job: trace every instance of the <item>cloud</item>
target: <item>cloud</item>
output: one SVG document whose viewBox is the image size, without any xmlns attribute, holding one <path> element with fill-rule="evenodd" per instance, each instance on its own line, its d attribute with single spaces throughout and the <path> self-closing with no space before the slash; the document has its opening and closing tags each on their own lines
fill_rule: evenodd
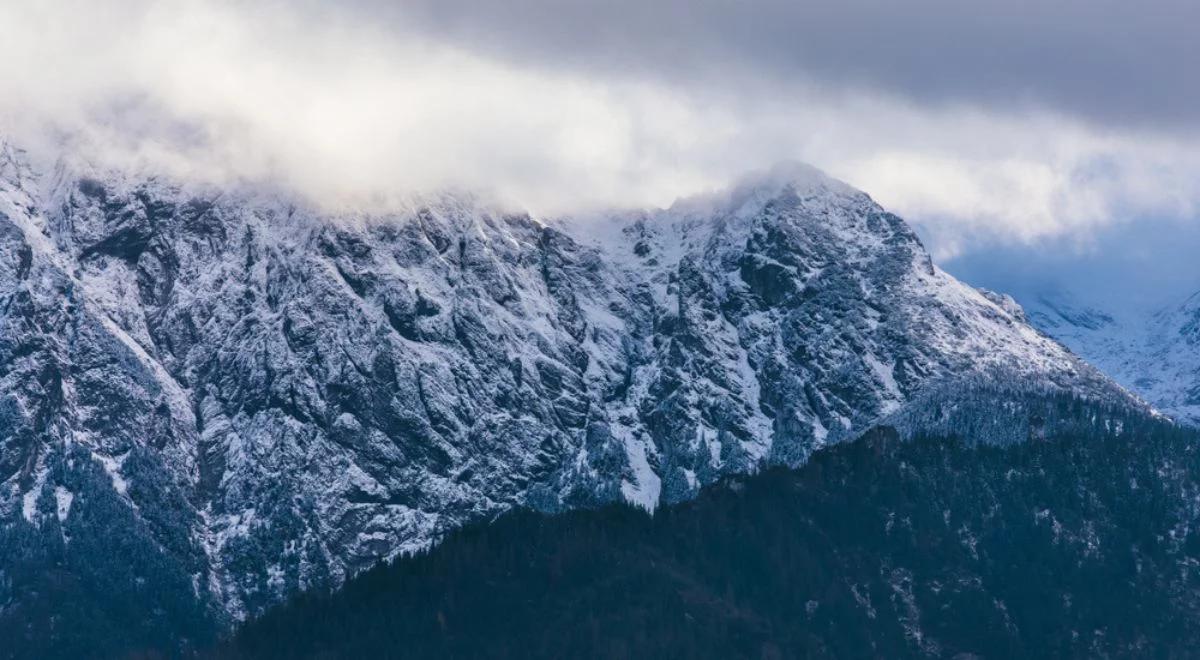
<svg viewBox="0 0 1200 660">
<path fill-rule="evenodd" d="M 694 135 L 721 125 L 724 119 L 683 104 L 682 98 L 641 83 L 599 83 L 580 77 L 506 65 L 415 35 L 400 39 L 345 17 L 292 13 L 277 5 L 259 9 L 236 3 L 118 3 L 121 12 L 53 0 L 49 3 L 6 5 L 0 12 L 2 24 L 23 27 L 3 43 L 0 103 L 15 133 L 34 136 L 63 130 L 95 159 L 120 162 L 146 161 L 199 176 L 278 177 L 317 196 L 418 190 L 447 185 L 496 188 L 542 206 L 564 207 L 610 200 L 646 201 L 664 188 L 695 189 L 684 168 L 663 167 L 695 145 Z"/>
<path fill-rule="evenodd" d="M 409 0 L 403 3 L 350 0 L 360 13 L 389 16 L 392 25 L 415 26 L 442 39 L 475 45 L 496 56 L 581 70 L 628 73 L 689 83 L 700 79 L 729 78 L 780 85 L 801 77 L 817 83 L 882 91 L 926 103 L 968 103 L 1007 108 L 1037 107 L 1126 125 L 1131 122 L 1197 124 L 1200 120 L 1200 82 L 1192 69 L 1200 57 L 1200 40 L 1194 39 L 1194 26 L 1200 23 L 1200 5 L 1191 0 L 1151 0 L 1135 3 L 1119 0 L 978 0 L 970 3 L 957 0 L 843 0 L 832 2 L 685 0 L 581 2 L 568 0 Z"/>
<path fill-rule="evenodd" d="M 986 144 L 936 150 L 910 143 L 894 150 L 884 148 L 848 165 L 845 175 L 867 187 L 878 199 L 918 220 L 933 242 L 935 256 L 945 258 L 998 243 L 1033 244 L 1065 236 L 1079 248 L 1089 247 L 1098 232 L 1147 217 L 1195 219 L 1200 208 L 1200 158 L 1194 141 L 1181 143 L 1149 137 L 1115 138 L 1087 130 L 1068 121 L 1031 122 L 995 120 L 984 126 L 960 125 L 948 117 L 941 125 L 945 134 L 971 136 L 983 131 L 990 136 Z"/>
<path fill-rule="evenodd" d="M 1194 216 L 1200 176 L 1196 81 L 1183 70 L 1198 54 L 1184 24 L 1195 8 L 1164 5 L 1170 20 L 1112 3 L 1063 3 L 1053 10 L 1032 4 L 923 2 L 913 6 L 860 0 L 799 8 L 780 2 L 551 3 L 542 1 L 357 3 L 121 0 L 102 4 L 64 0 L 13 0 L 0 5 L 0 24 L 10 27 L 0 46 L 0 117 L 17 140 L 43 145 L 63 142 L 108 166 L 140 167 L 209 180 L 270 179 L 327 203 L 357 203 L 450 186 L 485 190 L 535 210 L 553 213 L 606 205 L 662 205 L 783 159 L 803 159 L 845 179 L 924 226 L 936 252 L 945 257 L 993 241 L 1036 241 L 1048 236 L 1079 235 L 1138 214 Z"/>
<path fill-rule="evenodd" d="M 1141 316 L 1181 302 L 1200 290 L 1200 272 L 1194 266 L 1196 254 L 1200 253 L 1200 225 L 1144 217 L 1139 223 L 1114 226 L 1093 236 L 1087 244 L 1081 244 L 1067 236 L 1048 238 L 1033 245 L 994 245 L 944 261 L 942 266 L 971 284 L 1011 293 L 1022 303 L 1036 303 L 1039 298 L 1061 299 L 1076 305 L 1094 306 L 1109 312 Z"/>
</svg>

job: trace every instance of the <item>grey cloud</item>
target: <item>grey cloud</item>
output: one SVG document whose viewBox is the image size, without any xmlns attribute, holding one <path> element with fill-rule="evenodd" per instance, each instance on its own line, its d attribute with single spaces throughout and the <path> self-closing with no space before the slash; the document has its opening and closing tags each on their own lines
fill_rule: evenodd
<svg viewBox="0 0 1200 660">
<path fill-rule="evenodd" d="M 888 92 L 920 103 L 961 104 L 1048 109 L 1107 124 L 1166 127 L 1200 126 L 1200 41 L 1194 33 L 1200 22 L 1200 4 L 1192 0 L 1066 0 L 1062 1 L 844 0 L 837 2 L 690 0 L 579 2 L 552 0 L 412 0 L 396 5 L 360 0 L 359 11 L 396 29 L 435 34 L 467 48 L 538 64 L 618 75 L 635 75 L 684 84 L 711 82 L 761 91 L 780 90 L 799 79 L 834 88 L 849 87 Z"/>
<path fill-rule="evenodd" d="M 1010 293 L 1023 301 L 1034 301 L 1039 297 L 1066 294 L 1085 304 L 1093 304 L 1110 311 L 1153 312 L 1169 304 L 1178 303 L 1200 288 L 1200 271 L 1195 268 L 1196 254 L 1200 252 L 1200 228 L 1194 223 L 1151 217 L 1141 217 L 1088 233 L 1082 244 L 1079 236 L 1065 236 L 1049 239 L 1034 245 L 1003 242 L 965 253 L 942 264 L 947 270 L 972 284 Z"/>
</svg>

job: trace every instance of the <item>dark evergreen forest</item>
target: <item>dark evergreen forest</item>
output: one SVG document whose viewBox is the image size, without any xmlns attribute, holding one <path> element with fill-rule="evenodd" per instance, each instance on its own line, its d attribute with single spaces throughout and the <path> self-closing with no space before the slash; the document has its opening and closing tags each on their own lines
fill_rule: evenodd
<svg viewBox="0 0 1200 660">
<path fill-rule="evenodd" d="M 623 505 L 551 516 L 518 512 L 460 531 L 430 552 L 377 567 L 332 594 L 309 593 L 249 624 L 210 656 L 226 658 L 583 657 L 1188 657 L 1200 646 L 1200 467 L 1195 434 L 1153 417 L 1099 415 L 1077 400 L 1062 397 L 1052 407 L 1077 421 L 1042 439 L 1040 431 L 1027 442 L 996 447 L 960 437 L 920 437 L 904 442 L 887 426 L 858 440 L 819 451 L 799 470 L 773 469 L 752 477 L 727 480 L 692 501 L 650 515 Z"/>
</svg>

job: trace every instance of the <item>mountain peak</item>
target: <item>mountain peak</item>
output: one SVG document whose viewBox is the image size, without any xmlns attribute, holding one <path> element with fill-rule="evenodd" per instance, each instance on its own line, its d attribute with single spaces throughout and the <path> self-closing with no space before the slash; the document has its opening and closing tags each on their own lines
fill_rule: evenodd
<svg viewBox="0 0 1200 660">
<path fill-rule="evenodd" d="M 866 194 L 811 165 L 799 161 L 789 160 L 780 162 L 767 169 L 750 172 L 736 179 L 731 185 L 716 191 L 681 198 L 670 207 L 670 211 L 684 215 L 715 214 L 745 215 L 754 213 L 768 202 L 789 195 L 802 198 L 817 196 L 840 198 L 860 197 L 866 199 Z"/>
<path fill-rule="evenodd" d="M 795 160 L 785 160 L 776 163 L 769 168 L 751 172 L 740 178 L 733 187 L 735 191 L 748 189 L 771 190 L 777 191 L 790 188 L 799 194 L 821 190 L 844 194 L 862 194 L 860 191 L 842 181 L 831 176 L 822 170 L 810 164 Z"/>
</svg>

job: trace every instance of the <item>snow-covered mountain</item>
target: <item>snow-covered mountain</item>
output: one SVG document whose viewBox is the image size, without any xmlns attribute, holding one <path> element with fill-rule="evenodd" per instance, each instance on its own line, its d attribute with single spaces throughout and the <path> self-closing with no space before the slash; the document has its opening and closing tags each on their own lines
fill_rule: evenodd
<svg viewBox="0 0 1200 660">
<path fill-rule="evenodd" d="M 624 499 L 649 507 L 688 498 L 726 473 L 753 471 L 768 463 L 800 464 L 820 446 L 853 436 L 950 383 L 990 381 L 1134 403 L 1118 386 L 1030 325 L 1012 299 L 972 289 L 936 268 L 909 226 L 862 193 L 805 166 L 786 165 L 718 194 L 680 201 L 668 209 L 581 218 L 540 219 L 504 210 L 467 195 L 432 196 L 390 213 L 328 213 L 292 196 L 245 188 L 215 189 L 64 164 L 36 173 L 18 149 L 4 144 L 0 154 L 0 512 L 8 545 L 31 567 L 44 555 L 114 589 L 124 585 L 103 562 L 117 554 L 135 593 L 165 613 L 190 598 L 234 619 L 255 613 L 298 589 L 338 582 L 381 559 L 426 546 L 451 528 L 519 505 L 551 511 Z M 12 580 L 0 583 L 0 604 L 20 599 Z"/>
<path fill-rule="evenodd" d="M 1183 423 L 1200 426 L 1200 293 L 1194 294 L 1182 302 L 1151 312 L 1132 310 L 1109 312 L 1079 301 L 1068 294 L 1061 293 L 1039 296 L 1025 302 L 1032 323 L 1055 338 L 1165 414 Z"/>
</svg>

